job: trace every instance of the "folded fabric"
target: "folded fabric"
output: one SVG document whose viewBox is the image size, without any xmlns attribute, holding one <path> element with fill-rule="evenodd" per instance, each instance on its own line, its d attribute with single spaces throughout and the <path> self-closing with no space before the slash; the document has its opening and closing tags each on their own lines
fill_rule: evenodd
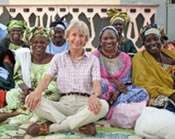
<svg viewBox="0 0 175 139">
<path fill-rule="evenodd" d="M 121 128 L 128 129 L 133 129 L 135 125 L 135 123 L 137 119 L 140 115 L 141 114 L 143 109 L 146 107 L 147 101 L 143 101 L 141 102 L 127 103 L 123 103 L 119 104 L 115 107 L 113 112 L 112 117 L 109 122 L 110 122 L 111 125 L 114 126 Z"/>
<path fill-rule="evenodd" d="M 20 48 L 15 51 L 16 59 L 19 59 L 21 65 L 22 73 L 22 78 L 26 85 L 31 88 L 31 81 L 30 77 L 31 69 L 31 58 L 30 49 L 28 48 Z"/>
<path fill-rule="evenodd" d="M 121 103 L 130 103 L 135 102 L 148 101 L 149 99 L 149 95 L 147 91 L 143 88 L 141 88 L 135 85 L 130 85 L 127 87 L 128 91 L 127 93 L 121 93 L 121 95 L 116 99 L 118 100 L 114 103 L 114 107 L 115 106 Z"/>
<path fill-rule="evenodd" d="M 137 120 L 136 122 L 135 129 L 136 135 L 137 135 L 148 138 L 153 139 L 174 139 L 175 137 L 175 131 L 174 133 L 175 125 L 175 115 L 174 113 L 164 109 L 160 109 L 152 107 L 145 107 L 143 111 L 140 116 Z"/>
<path fill-rule="evenodd" d="M 9 72 L 5 69 L 2 67 L 0 67 L 0 77 L 1 77 L 6 80 L 8 78 Z"/>
<path fill-rule="evenodd" d="M 8 33 L 8 31 L 7 26 L 4 25 L 0 23 L 0 40 L 4 39 L 7 35 Z"/>
<path fill-rule="evenodd" d="M 2 90 L 0 90 L 0 108 L 4 107 L 6 104 L 6 98 L 5 100 L 6 96 L 6 91 Z"/>
</svg>

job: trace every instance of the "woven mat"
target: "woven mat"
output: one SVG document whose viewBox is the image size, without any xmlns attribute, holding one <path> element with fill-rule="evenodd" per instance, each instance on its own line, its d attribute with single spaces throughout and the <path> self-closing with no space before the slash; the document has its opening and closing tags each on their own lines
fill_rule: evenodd
<svg viewBox="0 0 175 139">
<path fill-rule="evenodd" d="M 29 125 L 30 124 L 24 124 L 17 126 L 18 125 L 14 125 L 0 124 L 0 139 L 144 139 L 144 138 L 136 136 L 134 131 L 132 130 L 128 130 L 116 128 L 112 128 L 107 122 L 103 120 L 96 123 L 97 131 L 97 135 L 93 137 L 91 136 L 87 136 L 83 135 L 78 132 L 74 131 L 63 133 L 58 133 L 52 134 L 45 136 L 33 137 L 26 135 L 25 131 Z"/>
</svg>

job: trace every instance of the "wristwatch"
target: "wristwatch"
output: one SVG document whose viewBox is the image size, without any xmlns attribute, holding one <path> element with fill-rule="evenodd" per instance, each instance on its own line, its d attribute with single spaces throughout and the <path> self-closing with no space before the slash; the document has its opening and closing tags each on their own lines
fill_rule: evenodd
<svg viewBox="0 0 175 139">
<path fill-rule="evenodd" d="M 93 96 L 94 95 L 98 97 L 99 95 L 97 92 L 93 92 Z"/>
</svg>

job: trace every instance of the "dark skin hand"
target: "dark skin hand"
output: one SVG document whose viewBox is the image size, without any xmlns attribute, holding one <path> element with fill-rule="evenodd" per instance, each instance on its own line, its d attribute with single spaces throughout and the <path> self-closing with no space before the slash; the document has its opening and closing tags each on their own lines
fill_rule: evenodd
<svg viewBox="0 0 175 139">
<path fill-rule="evenodd" d="M 25 103 L 25 99 L 27 96 L 28 95 L 33 91 L 35 90 L 32 88 L 27 88 L 29 89 L 25 89 L 24 92 L 21 93 L 22 95 L 21 99 L 20 97 L 20 102 Z"/>
<path fill-rule="evenodd" d="M 172 102 L 175 102 L 175 93 L 173 93 L 169 98 L 174 101 Z"/>
<path fill-rule="evenodd" d="M 30 88 L 24 84 L 19 84 L 18 86 L 21 88 L 23 92 L 20 94 L 22 94 L 22 98 L 21 96 L 20 100 L 23 104 L 25 101 L 26 96 L 29 94 L 31 93 L 29 92 L 31 92 L 35 89 L 31 88 Z"/>
<path fill-rule="evenodd" d="M 26 84 L 22 83 L 23 84 L 18 84 L 18 85 L 22 91 L 24 91 L 29 88 Z"/>
<path fill-rule="evenodd" d="M 109 80 L 110 82 L 115 84 L 117 87 L 120 93 L 127 93 L 128 92 L 127 85 L 126 85 L 121 82 L 117 80 L 111 80 L 113 79 Z"/>
<path fill-rule="evenodd" d="M 112 106 L 118 97 L 121 93 L 117 90 L 118 91 L 111 92 L 108 100 L 107 101 L 110 107 Z"/>
<path fill-rule="evenodd" d="M 160 52 L 160 56 L 156 56 L 159 57 L 155 60 L 163 64 L 166 64 L 175 65 L 175 60 L 174 60 L 170 57 L 165 54 L 166 53 Z"/>
</svg>

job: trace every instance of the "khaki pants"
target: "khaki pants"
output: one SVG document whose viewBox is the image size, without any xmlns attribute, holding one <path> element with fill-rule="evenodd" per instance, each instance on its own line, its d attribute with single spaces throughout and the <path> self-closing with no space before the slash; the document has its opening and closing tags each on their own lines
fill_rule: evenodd
<svg viewBox="0 0 175 139">
<path fill-rule="evenodd" d="M 53 122 L 55 124 L 59 124 L 66 121 L 71 129 L 76 129 L 82 126 L 92 122 L 95 122 L 100 119 L 106 116 L 107 113 L 109 109 L 109 107 L 108 103 L 104 100 L 101 99 L 101 105 L 102 103 L 101 111 L 96 115 L 88 109 L 88 101 L 89 97 L 76 95 L 71 95 L 67 96 L 64 96 L 60 98 L 60 101 L 56 102 L 48 100 L 43 97 L 41 98 L 41 102 L 39 106 L 34 109 L 34 113 L 38 116 Z M 51 124 L 50 128 L 52 126 Z"/>
</svg>

